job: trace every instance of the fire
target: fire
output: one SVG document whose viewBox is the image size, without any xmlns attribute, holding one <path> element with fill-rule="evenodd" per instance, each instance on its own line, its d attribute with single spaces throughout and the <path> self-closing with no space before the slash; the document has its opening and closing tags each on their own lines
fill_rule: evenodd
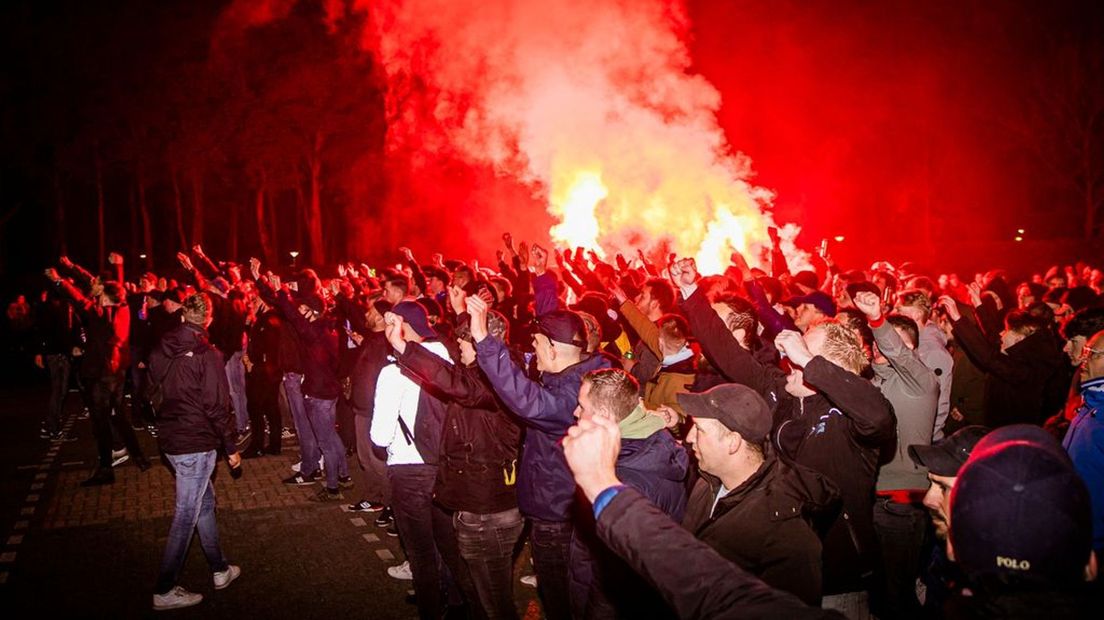
<svg viewBox="0 0 1104 620">
<path fill-rule="evenodd" d="M 599 223 L 596 217 L 596 211 L 599 205 L 608 195 L 608 190 L 603 183 L 599 174 L 591 171 L 580 171 L 574 175 L 574 180 L 561 192 L 559 187 L 553 187 L 550 197 L 550 210 L 563 220 L 549 231 L 552 239 L 572 248 L 577 247 L 593 250 L 601 256 L 605 253 L 598 242 L 601 232 Z"/>
</svg>

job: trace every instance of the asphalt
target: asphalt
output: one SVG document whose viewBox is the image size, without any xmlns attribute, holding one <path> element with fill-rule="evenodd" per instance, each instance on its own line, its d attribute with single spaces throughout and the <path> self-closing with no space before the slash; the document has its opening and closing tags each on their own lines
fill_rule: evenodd
<svg viewBox="0 0 1104 620">
<path fill-rule="evenodd" d="M 245 461 L 243 477 L 232 480 L 223 462 L 215 476 L 220 536 L 226 557 L 243 568 L 241 577 L 225 590 L 215 591 L 198 542 L 194 540 L 179 584 L 204 596 L 202 604 L 188 609 L 154 612 L 151 607 L 152 590 L 173 512 L 174 484 L 170 473 L 154 459 L 154 467 L 143 474 L 131 461 L 116 468 L 116 483 L 105 487 L 81 488 L 78 484 L 90 474 L 95 463 L 95 447 L 89 420 L 80 418 L 80 400 L 74 392 L 67 401 L 66 427 L 78 440 L 56 444 L 37 437 L 47 391 L 43 377 L 22 373 L 0 388 L 0 512 L 0 615 L 6 618 L 42 617 L 53 618 L 356 618 L 403 619 L 416 617 L 415 607 L 405 602 L 412 582 L 391 579 L 385 569 L 404 559 L 399 542 L 373 523 L 376 514 L 349 513 L 344 507 L 358 496 L 355 490 L 344 491 L 350 501 L 337 504 L 318 504 L 307 500 L 316 487 L 294 487 L 280 483 L 298 459 L 296 444 L 285 441 L 283 454 Z M 521 617 L 540 618 L 535 590 L 515 581 L 515 597 Z M 156 455 L 156 440 L 143 430 L 138 438 L 148 455 Z M 530 572 L 524 550 L 515 565 L 515 580 Z"/>
</svg>

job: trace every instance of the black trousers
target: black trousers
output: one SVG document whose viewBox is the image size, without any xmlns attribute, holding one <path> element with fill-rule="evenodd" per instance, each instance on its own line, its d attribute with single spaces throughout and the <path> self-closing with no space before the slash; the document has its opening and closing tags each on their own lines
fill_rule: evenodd
<svg viewBox="0 0 1104 620">
<path fill-rule="evenodd" d="M 266 450 L 271 453 L 278 453 L 281 449 L 281 437 L 282 427 L 278 399 L 282 376 L 278 373 L 267 373 L 257 367 L 251 372 L 246 374 L 246 391 L 250 423 L 252 430 L 252 434 L 248 452 Z M 269 435 L 266 449 L 264 435 L 266 419 L 268 423 Z"/>
<path fill-rule="evenodd" d="M 123 404 L 123 388 L 124 378 L 121 374 L 90 380 L 91 402 L 90 416 L 97 445 L 99 464 L 101 468 L 111 469 L 112 429 L 120 437 L 131 456 L 137 462 L 144 461 L 145 457 L 130 422 L 127 409 Z"/>
</svg>

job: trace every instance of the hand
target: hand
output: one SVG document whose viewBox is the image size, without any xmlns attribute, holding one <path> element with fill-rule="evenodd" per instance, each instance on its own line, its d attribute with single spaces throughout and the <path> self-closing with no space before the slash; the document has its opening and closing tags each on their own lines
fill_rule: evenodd
<svg viewBox="0 0 1104 620">
<path fill-rule="evenodd" d="M 260 278 L 261 261 L 255 257 L 250 257 L 249 262 L 250 272 L 254 279 L 256 280 Z M 273 284 L 274 288 L 278 285 L 274 285 Z"/>
<path fill-rule="evenodd" d="M 344 278 L 347 276 L 347 270 L 345 265 L 338 263 L 337 269 L 339 277 Z"/>
<path fill-rule="evenodd" d="M 867 291 L 860 291 L 853 299 L 855 306 L 866 316 L 869 321 L 874 321 L 879 320 L 882 314 L 881 307 L 881 301 L 878 296 L 871 292 Z"/>
<path fill-rule="evenodd" d="M 623 304 L 628 300 L 628 296 L 619 284 L 611 281 L 607 286 L 609 293 L 616 299 L 619 304 Z"/>
<path fill-rule="evenodd" d="M 471 318 L 470 330 L 474 341 L 478 343 L 483 341 L 489 334 L 487 323 L 487 316 L 488 306 L 486 302 L 478 297 L 468 297 L 466 301 L 466 308 Z"/>
<path fill-rule="evenodd" d="M 414 262 L 414 256 L 412 252 L 408 247 L 402 247 L 398 249 L 403 255 L 408 262 Z"/>
<path fill-rule="evenodd" d="M 548 259 L 548 251 L 538 244 L 534 244 L 532 248 L 532 257 L 533 261 L 532 265 L 536 274 L 541 275 L 547 271 Z"/>
<path fill-rule="evenodd" d="M 34 357 L 34 363 L 37 368 L 41 369 L 45 369 L 44 357 L 40 354 L 36 354 Z"/>
<path fill-rule="evenodd" d="M 485 287 L 481 287 L 477 293 L 477 297 L 484 301 L 488 306 L 492 306 L 494 304 L 495 300 L 494 294 L 491 291 L 488 286 L 483 286 Z"/>
<path fill-rule="evenodd" d="M 242 359 L 243 364 L 245 368 L 246 372 L 251 372 L 254 365 L 247 354 L 243 354 Z"/>
<path fill-rule="evenodd" d="M 496 260 L 499 264 L 500 263 L 504 262 L 504 251 L 502 250 L 496 250 L 495 255 L 496 253 Z"/>
<path fill-rule="evenodd" d="M 112 265 L 117 265 L 123 263 L 123 257 L 119 254 L 115 252 L 110 252 L 107 258 L 108 263 Z"/>
<path fill-rule="evenodd" d="M 520 263 L 523 269 L 528 268 L 530 256 L 528 244 L 525 242 L 521 242 L 518 249 L 518 254 Z"/>
<path fill-rule="evenodd" d="M 575 247 L 574 262 L 582 263 L 584 259 L 584 250 L 581 246 Z"/>
<path fill-rule="evenodd" d="M 784 330 L 775 337 L 775 346 L 794 364 L 803 368 L 813 357 L 807 347 L 802 335 L 798 332 L 793 330 Z"/>
<path fill-rule="evenodd" d="M 437 253 L 432 255 L 432 260 L 433 264 L 439 268 L 445 268 L 445 262 L 444 264 L 443 254 Z M 366 273 L 368 271 L 366 267 L 365 269 Z"/>
<path fill-rule="evenodd" d="M 739 271 L 745 281 L 751 278 L 751 271 L 750 267 L 741 253 L 735 250 L 730 256 L 730 261 L 735 268 Z"/>
<path fill-rule="evenodd" d="M 671 277 L 675 284 L 680 290 L 684 298 L 689 298 L 697 288 L 698 274 L 696 268 L 696 261 L 692 257 L 680 260 L 676 260 L 669 265 L 669 272 Z"/>
<path fill-rule="evenodd" d="M 974 307 L 978 307 L 982 304 L 981 291 L 981 285 L 976 282 L 972 282 L 967 285 L 967 290 L 971 303 Z"/>
<path fill-rule="evenodd" d="M 601 262 L 600 258 L 594 250 L 587 250 L 587 256 L 590 261 L 596 265 Z"/>
<path fill-rule="evenodd" d="M 958 309 L 957 303 L 950 297 L 945 295 L 938 298 L 938 305 L 943 308 L 947 317 L 953 321 L 957 321 L 961 318 L 961 314 Z"/>
<path fill-rule="evenodd" d="M 281 287 L 281 278 L 277 275 L 270 272 L 267 274 L 267 278 L 273 290 L 279 290 Z"/>
<path fill-rule="evenodd" d="M 982 294 L 993 299 L 995 305 L 998 311 L 1001 311 L 1003 308 L 1003 302 L 1000 298 L 995 292 L 990 291 L 986 291 Z"/>
<path fill-rule="evenodd" d="M 48 268 L 44 270 L 44 274 L 51 282 L 56 283 L 62 279 L 55 268 Z"/>
<path fill-rule="evenodd" d="M 779 232 L 777 228 L 773 226 L 767 228 L 768 235 L 771 241 L 774 246 L 778 246 L 780 242 Z"/>
<path fill-rule="evenodd" d="M 563 440 L 564 455 L 578 485 L 592 504 L 599 493 L 620 483 L 615 474 L 615 467 L 620 448 L 620 430 L 617 423 L 600 416 L 595 416 L 587 420 L 581 420 L 569 429 L 567 435 Z"/>
<path fill-rule="evenodd" d="M 949 413 L 950 417 L 954 420 L 958 422 L 962 422 L 964 420 L 964 416 L 958 408 L 957 406 L 951 409 Z"/>
<path fill-rule="evenodd" d="M 194 269 L 193 265 L 189 256 L 182 252 L 178 252 L 176 256 L 178 261 L 186 270 L 191 271 Z"/>
<path fill-rule="evenodd" d="M 506 248 L 512 252 L 514 252 L 513 242 L 512 235 L 508 232 L 502 234 L 502 238 L 504 242 Z"/>
<path fill-rule="evenodd" d="M 622 254 L 618 253 L 615 258 L 616 264 L 618 269 L 622 271 L 628 271 L 630 267 L 629 263 L 627 261 Z"/>
<path fill-rule="evenodd" d="M 676 428 L 680 421 L 680 417 L 677 411 L 666 405 L 661 405 L 654 411 L 648 412 L 659 417 L 665 421 L 665 428 L 672 429 Z"/>
<path fill-rule="evenodd" d="M 459 315 L 466 311 L 466 299 L 467 295 L 463 289 L 452 284 L 448 289 L 449 302 L 455 313 Z"/>
<path fill-rule="evenodd" d="M 402 334 L 402 330 L 403 318 L 392 312 L 388 312 L 384 314 L 385 332 L 385 337 L 394 349 L 401 354 L 405 353 L 406 343 Z"/>
<path fill-rule="evenodd" d="M 242 461 L 240 453 L 236 452 L 229 455 L 227 459 L 228 463 L 231 468 L 235 468 L 240 467 Z"/>
<path fill-rule="evenodd" d="M 69 257 L 65 256 L 59 256 L 59 264 L 64 267 L 68 269 L 72 268 L 73 264 Z"/>
<path fill-rule="evenodd" d="M 199 244 L 195 244 L 192 248 L 193 253 L 194 253 L 198 256 L 204 256 L 204 252 L 202 246 Z"/>
</svg>

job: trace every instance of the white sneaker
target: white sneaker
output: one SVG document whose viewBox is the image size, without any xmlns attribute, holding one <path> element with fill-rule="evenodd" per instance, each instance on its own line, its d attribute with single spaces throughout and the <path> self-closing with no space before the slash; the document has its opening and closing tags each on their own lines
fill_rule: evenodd
<svg viewBox="0 0 1104 620">
<path fill-rule="evenodd" d="M 520 582 L 525 585 L 535 588 L 537 587 L 537 575 L 527 575 L 520 578 Z"/>
<path fill-rule="evenodd" d="M 116 467 L 128 461 L 130 457 L 128 452 L 126 448 L 123 448 L 119 450 L 112 450 L 112 467 Z"/>
<path fill-rule="evenodd" d="M 233 581 L 240 576 L 241 570 L 239 566 L 235 565 L 228 565 L 227 570 L 213 573 L 214 588 L 218 590 L 228 587 L 231 583 Z"/>
<path fill-rule="evenodd" d="M 400 580 L 413 580 L 412 572 L 411 570 L 409 561 L 405 561 L 401 564 L 396 566 L 392 566 L 387 569 L 387 573 L 393 578 Z"/>
<path fill-rule="evenodd" d="M 291 470 L 297 473 L 301 473 L 301 462 L 298 462 L 291 466 Z M 319 458 L 319 469 L 320 473 L 324 466 L 324 456 Z"/>
<path fill-rule="evenodd" d="M 166 610 L 193 606 L 199 604 L 204 599 L 201 594 L 191 592 L 178 585 L 165 594 L 153 594 L 153 610 Z"/>
</svg>

